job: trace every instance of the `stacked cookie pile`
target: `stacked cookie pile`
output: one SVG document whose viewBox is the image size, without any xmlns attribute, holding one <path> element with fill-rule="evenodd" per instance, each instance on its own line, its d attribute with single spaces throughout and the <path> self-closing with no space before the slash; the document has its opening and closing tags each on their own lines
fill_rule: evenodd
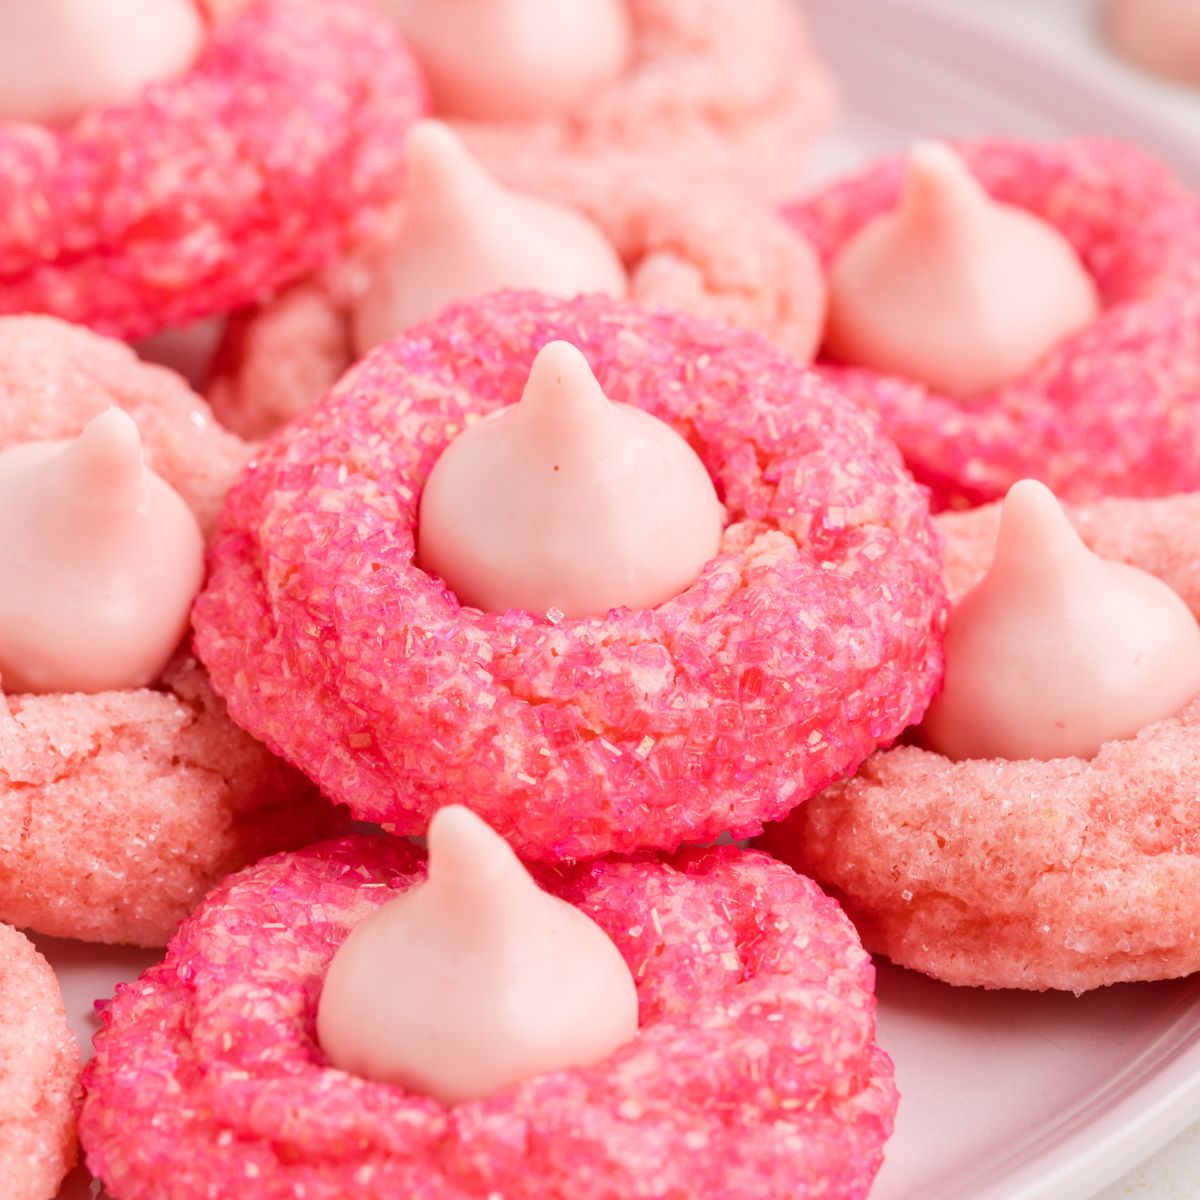
<svg viewBox="0 0 1200 1200">
<path fill-rule="evenodd" d="M 122 0 L 121 8 L 53 3 L 0 20 L 0 501 L 0 1000 L 22 1016 L 0 1050 L 0 1071 L 21 1103 L 0 1120 L 0 1170 L 19 1197 L 54 1198 L 81 1137 L 88 1166 L 113 1198 L 867 1196 L 899 1101 L 890 1061 L 875 1039 L 872 951 L 958 985 L 1078 989 L 1194 971 L 1193 727 L 1200 718 L 1200 586 L 1191 533 L 1200 474 L 1200 202 L 1137 150 L 1107 143 L 922 145 L 817 194 L 790 201 L 806 147 L 831 117 L 832 90 L 790 3 L 719 0 L 338 0 Z M 14 926 L 47 935 L 166 948 L 163 960 L 107 1001 L 83 1080 L 51 972 Z"/>
</svg>

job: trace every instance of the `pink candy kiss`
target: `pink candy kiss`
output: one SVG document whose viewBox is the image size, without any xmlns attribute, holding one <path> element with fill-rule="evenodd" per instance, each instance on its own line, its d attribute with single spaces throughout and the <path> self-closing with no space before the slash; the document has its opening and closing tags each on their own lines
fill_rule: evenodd
<svg viewBox="0 0 1200 1200">
<path fill-rule="evenodd" d="M 521 401 L 467 428 L 445 451 L 428 478 L 420 505 L 418 562 L 424 570 L 440 576 L 463 603 L 491 612 L 517 608 L 540 615 L 555 610 L 568 617 L 602 616 L 614 607 L 652 608 L 687 588 L 719 549 L 724 515 L 708 472 L 690 446 L 663 421 L 637 408 L 608 401 L 580 351 L 565 341 L 548 344 L 537 354 Z"/>
<path fill-rule="evenodd" d="M 1105 741 L 1130 737 L 1155 721 L 1175 714 L 1200 692 L 1200 628 L 1184 601 L 1162 581 L 1133 566 L 1101 559 L 1085 546 L 1046 486 L 1027 479 L 1014 485 L 1005 499 L 993 563 L 986 576 L 952 610 L 947 628 L 945 685 L 930 706 L 921 730 L 929 747 L 955 760 L 971 758 L 1044 759 L 1070 756 L 1093 757 Z"/>
<path fill-rule="evenodd" d="M 0 681 L 8 692 L 92 692 L 146 686 L 158 677 L 187 630 L 191 604 L 203 581 L 204 541 L 194 515 L 177 493 L 143 464 L 140 434 L 130 416 L 113 407 L 91 421 L 75 441 L 23 443 L 0 452 L 0 659 Z"/>
<path fill-rule="evenodd" d="M 535 1075 L 601 1061 L 638 1033 L 638 999 L 634 981 L 618 949 L 598 925 L 577 908 L 539 889 L 507 844 L 470 810 L 455 804 L 437 811 L 429 825 L 429 877 L 357 924 L 333 958 L 324 981 L 317 1021 L 319 1041 L 333 1064 L 349 1072 L 395 1084 L 451 1104 L 483 1097 Z"/>
<path fill-rule="evenodd" d="M 133 100 L 149 84 L 178 76 L 190 67 L 203 47 L 205 29 L 195 0 L 13 0 L 0 6 L 0 119 L 50 123 L 70 121 L 88 111 Z"/>
<path fill-rule="evenodd" d="M 899 207 L 873 220 L 848 243 L 831 268 L 829 320 L 825 342 L 829 353 L 844 363 L 911 378 L 949 396 L 966 400 L 1017 377 L 1064 339 L 1094 321 L 1099 310 L 1095 286 L 1067 240 L 1049 224 L 1022 209 L 992 200 L 956 153 L 939 143 L 919 143 L 912 151 Z"/>
<path fill-rule="evenodd" d="M 453 131 L 438 122 L 426 121 L 416 124 L 407 140 L 408 204 L 402 232 L 353 316 L 354 341 L 360 354 L 450 303 L 506 288 L 530 289 L 565 297 L 592 292 L 621 297 L 628 290 L 625 271 L 612 245 L 596 224 L 566 206 L 510 191 L 495 181 L 471 156 Z"/>
<path fill-rule="evenodd" d="M 575 106 L 597 87 L 619 76 L 631 54 L 631 35 L 626 0 L 378 0 L 418 55 L 432 89 L 435 111 L 446 116 L 496 121 L 551 115 Z"/>
</svg>

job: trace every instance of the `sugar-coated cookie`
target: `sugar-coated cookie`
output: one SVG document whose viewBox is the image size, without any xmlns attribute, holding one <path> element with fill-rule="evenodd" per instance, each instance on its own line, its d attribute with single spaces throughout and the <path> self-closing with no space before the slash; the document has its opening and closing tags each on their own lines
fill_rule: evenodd
<svg viewBox="0 0 1200 1200">
<path fill-rule="evenodd" d="M 1076 252 L 1099 290 L 1100 317 L 1050 350 L 1032 368 L 964 402 L 900 376 L 829 363 L 820 369 L 845 393 L 880 414 L 917 478 L 931 487 L 936 507 L 965 507 L 997 499 L 1017 480 L 1031 476 L 1047 484 L 1065 501 L 1088 502 L 1108 495 L 1159 496 L 1200 487 L 1200 390 L 1195 363 L 1200 359 L 1200 200 L 1177 182 L 1166 168 L 1132 147 L 1100 140 L 1041 143 L 989 140 L 956 147 L 990 194 L 1040 218 L 1059 231 Z M 829 263 L 867 222 L 895 206 L 905 172 L 905 161 L 893 157 L 786 209 L 784 214 Z M 1030 280 L 1013 280 L 1013 289 L 1041 286 Z"/>
<path fill-rule="evenodd" d="M 363 0 L 318 5 L 299 0 L 257 0 L 239 5 L 218 4 L 206 11 L 216 22 L 199 58 L 186 74 L 150 86 L 134 101 L 92 111 L 63 126 L 0 120 L 0 313 L 47 312 L 123 338 L 136 338 L 245 305 L 325 264 L 376 227 L 403 181 L 402 144 L 407 127 L 425 108 L 425 89 L 417 67 L 384 18 Z"/>
<path fill-rule="evenodd" d="M 613 940 L 637 982 L 639 1034 L 596 1065 L 555 1071 L 451 1107 L 393 1084 L 369 1081 L 330 1066 L 316 1039 L 317 1006 L 326 969 L 351 927 L 424 876 L 423 854 L 410 845 L 385 839 L 351 838 L 272 858 L 222 884 L 181 928 L 162 964 L 116 992 L 88 1068 L 81 1132 L 89 1167 L 120 1200 L 181 1200 L 250 1191 L 257 1197 L 427 1196 L 450 1200 L 497 1194 L 546 1200 L 698 1195 L 754 1200 L 768 1194 L 862 1200 L 878 1168 L 897 1102 L 891 1063 L 874 1043 L 873 969 L 843 914 L 815 885 L 762 855 L 727 846 L 670 860 L 607 861 L 536 869 L 541 886 L 584 911 Z"/>
<path fill-rule="evenodd" d="M 233 724 L 186 645 L 151 686 L 85 693 L 22 694 L 0 679 L 0 917 L 57 936 L 160 946 L 209 887 L 224 875 L 267 852 L 320 837 L 333 829 L 336 815 L 301 778 Z M 216 424 L 204 402 L 168 371 L 140 364 L 128 348 L 50 317 L 0 318 L 0 451 L 21 443 L 75 437 L 91 419 L 115 404 L 137 424 L 146 463 L 179 492 L 204 529 L 210 528 L 230 483 L 249 457 L 250 448 Z"/>
<path fill-rule="evenodd" d="M 396 833 L 419 833 L 448 794 L 459 795 L 528 859 L 571 858 L 650 846 L 665 848 L 759 827 L 844 773 L 922 713 L 941 671 L 939 636 L 944 600 L 924 491 L 913 484 L 875 422 L 753 334 L 597 297 L 566 301 L 513 292 L 455 308 L 369 355 L 321 404 L 277 434 L 230 497 L 211 557 L 211 581 L 194 609 L 198 649 L 235 718 L 354 811 Z M 519 399 L 536 351 L 557 338 L 576 343 L 608 395 L 661 417 L 691 443 L 714 481 L 727 516 L 719 551 L 692 586 L 653 609 L 616 609 L 603 618 L 564 619 L 559 611 L 486 613 L 461 605 L 442 583 L 413 564 L 418 498 L 435 461 L 461 428 Z"/>
<path fill-rule="evenodd" d="M 52 968 L 20 931 L 0 923 L 0 1174 L 8 1200 L 53 1200 L 66 1173 L 75 1162 L 77 1151 L 75 1124 L 80 1098 L 81 1051 L 67 1024 L 61 993 Z"/>
<path fill-rule="evenodd" d="M 1200 812 L 1194 782 L 1200 766 L 1200 699 L 1173 716 L 1153 723 L 1131 738 L 1106 742 L 1095 756 L 1016 761 L 970 758 L 956 762 L 916 745 L 902 745 L 873 755 L 853 778 L 835 785 L 765 835 L 763 846 L 824 882 L 842 899 L 871 950 L 951 983 L 992 987 L 1087 989 L 1119 981 L 1178 977 L 1200 969 L 1194 929 L 1200 906 Z M 1105 558 L 1138 566 L 1165 581 L 1200 615 L 1200 576 L 1195 551 L 1200 496 L 1186 495 L 1156 500 L 1114 499 L 1068 511 L 1086 543 Z M 953 600 L 978 582 L 989 561 L 999 521 L 998 505 L 937 518 L 946 542 L 946 576 Z"/>
</svg>

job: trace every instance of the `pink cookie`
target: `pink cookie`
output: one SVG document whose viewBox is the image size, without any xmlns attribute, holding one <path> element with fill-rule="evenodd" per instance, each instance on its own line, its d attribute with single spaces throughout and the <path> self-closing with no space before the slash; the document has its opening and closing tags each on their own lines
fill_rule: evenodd
<svg viewBox="0 0 1200 1200">
<path fill-rule="evenodd" d="M 529 120 L 452 122 L 473 150 L 505 183 L 578 201 L 589 195 L 613 195 L 644 177 L 667 176 L 698 190 L 732 181 L 745 192 L 770 198 L 788 194 L 800 178 L 804 149 L 828 125 L 834 106 L 831 78 L 812 50 L 795 0 L 758 0 L 750 7 L 738 0 L 626 0 L 632 38 L 630 62 L 622 74 L 590 93 L 585 102 L 564 113 Z"/>
<path fill-rule="evenodd" d="M 221 15 L 201 58 L 185 77 L 148 88 L 136 102 L 92 112 L 62 129 L 11 121 L 0 125 L 0 312 L 45 311 L 129 339 L 245 305 L 313 270 L 377 227 L 403 179 L 401 148 L 406 129 L 424 109 L 425 94 L 416 66 L 382 17 L 361 0 L 316 5 L 302 0 L 254 0 L 243 5 L 220 3 L 205 11 Z"/>
<path fill-rule="evenodd" d="M 1109 741 L 1093 759 L 1063 758 L 1046 761 L 951 760 L 908 744 L 873 755 L 853 779 L 837 784 L 767 833 L 765 847 L 810 871 L 843 898 L 869 949 L 953 984 L 1081 991 L 1119 981 L 1178 977 L 1200 970 L 1195 928 L 1200 906 L 1200 806 L 1194 782 L 1200 769 L 1200 699 L 1175 716 L 1147 726 L 1134 739 Z M 1157 500 L 1109 500 L 1069 513 L 1084 539 L 1102 557 L 1139 566 L 1167 582 L 1200 616 L 1200 572 L 1195 553 L 1200 494 Z M 953 599 L 975 585 L 990 561 L 999 521 L 999 505 L 938 518 L 946 543 L 946 576 Z"/>
<path fill-rule="evenodd" d="M 631 1196 L 706 1196 L 753 1200 L 766 1196 L 865 1198 L 892 1126 L 896 1100 L 891 1063 L 874 1043 L 873 969 L 844 916 L 815 885 L 762 855 L 729 847 L 686 855 L 669 863 L 646 860 L 539 869 L 538 883 L 583 910 L 607 932 L 635 975 L 640 1034 L 598 1065 L 541 1075 L 482 1099 L 453 1106 L 331 1068 L 316 1041 L 317 1004 L 325 969 L 353 925 L 423 876 L 423 856 L 409 844 L 356 837 L 271 859 L 223 884 L 182 927 L 162 964 L 116 993 L 96 1042 L 80 1129 L 90 1169 L 122 1200 L 177 1200 L 235 1194 L 251 1180 L 254 1197 L 465 1199 L 484 1196 L 585 1200 Z"/>
<path fill-rule="evenodd" d="M 1103 307 L 1100 319 L 1062 343 L 1025 374 L 968 402 L 956 401 L 905 379 L 829 364 L 821 371 L 858 402 L 879 412 L 917 478 L 932 488 L 936 507 L 965 507 L 996 499 L 1021 477 L 1043 480 L 1062 498 L 1082 502 L 1110 495 L 1156 496 L 1200 487 L 1200 231 L 1200 201 L 1176 182 L 1165 168 L 1134 149 L 1110 142 L 1080 141 L 1052 144 L 991 141 L 957 147 L 991 194 L 1046 219 L 1066 236 L 1095 280 Z M 900 159 L 891 159 L 786 210 L 785 215 L 828 262 L 863 224 L 895 204 L 903 169 Z"/>
<path fill-rule="evenodd" d="M 824 315 L 824 280 L 811 249 L 780 220 L 713 186 L 689 195 L 657 175 L 619 188 L 606 179 L 604 189 L 580 191 L 557 180 L 527 179 L 531 192 L 568 205 L 595 221 L 611 242 L 629 275 L 629 296 L 650 307 L 664 305 L 701 316 L 724 320 L 762 333 L 803 363 L 810 362 L 819 342 Z M 331 267 L 231 321 L 218 354 L 207 393 L 221 422 L 246 437 L 262 437 L 307 408 L 331 388 L 354 360 L 350 314 L 374 278 L 372 268 L 386 253 L 385 245 L 363 246 L 350 260 Z"/>
<path fill-rule="evenodd" d="M 58 983 L 50 966 L 19 931 L 0 923 L 0 1172 L 6 1200 L 53 1200 L 66 1173 L 75 1162 L 77 1151 L 75 1124 L 79 1103 L 80 1049 L 68 1027 Z"/>
<path fill-rule="evenodd" d="M 94 694 L 0 695 L 0 917 L 51 935 L 161 945 L 213 882 L 264 853 L 313 840 L 333 829 L 334 814 L 301 779 L 230 722 L 202 670 L 183 648 L 158 687 Z M 125 409 L 140 428 L 148 464 L 180 492 L 207 530 L 211 526 L 226 490 L 249 456 L 249 447 L 215 425 L 205 404 L 168 371 L 140 364 L 127 348 L 48 317 L 0 318 L 0 449 L 20 442 L 73 436 L 93 417 L 115 403 Z"/>
<path fill-rule="evenodd" d="M 212 554 L 210 583 L 194 609 L 198 649 L 235 718 L 362 817 L 400 833 L 420 833 L 448 795 L 461 796 L 528 859 L 558 859 L 707 840 L 730 828 L 744 836 L 844 774 L 922 713 L 941 673 L 940 635 L 944 598 L 924 492 L 910 481 L 873 417 L 861 413 L 754 335 L 672 313 L 647 314 L 628 304 L 594 297 L 564 302 L 529 293 L 504 293 L 450 310 L 368 356 L 322 403 L 275 436 L 230 498 Z M 604 619 L 469 609 L 412 562 L 418 495 L 435 461 L 462 425 L 518 399 L 537 349 L 558 338 L 579 346 L 608 396 L 652 412 L 689 438 L 713 478 L 727 512 L 721 550 L 689 589 L 652 610 L 615 609 Z"/>
</svg>

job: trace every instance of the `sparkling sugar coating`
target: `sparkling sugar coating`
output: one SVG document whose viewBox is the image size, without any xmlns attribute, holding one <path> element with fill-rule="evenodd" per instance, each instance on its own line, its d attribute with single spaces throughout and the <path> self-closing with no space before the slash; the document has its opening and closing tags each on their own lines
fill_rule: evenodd
<svg viewBox="0 0 1200 1200">
<path fill-rule="evenodd" d="M 244 1192 L 262 1200 L 418 1197 L 441 1200 L 502 1196 L 509 1200 L 719 1197 L 752 1200 L 768 1195 L 863 1200 L 879 1164 L 897 1103 L 891 1063 L 874 1044 L 873 968 L 843 914 L 813 884 L 761 855 L 729 847 L 690 854 L 667 864 L 648 860 L 539 868 L 537 881 L 599 922 L 617 945 L 638 982 L 640 1034 L 600 1064 L 544 1075 L 453 1109 L 389 1085 L 358 1079 L 328 1066 L 314 1038 L 322 972 L 353 924 L 422 877 L 423 861 L 411 844 L 356 837 L 272 858 L 221 886 L 181 928 L 164 963 L 116 992 L 87 1071 L 81 1133 L 91 1170 L 122 1200 L 213 1200 Z"/>
<path fill-rule="evenodd" d="M 256 0 L 213 30 L 201 58 L 184 77 L 148 88 L 133 103 L 96 110 L 61 130 L 16 122 L 0 122 L 0 309 L 6 312 L 45 311 L 129 339 L 240 307 L 311 271 L 372 230 L 402 182 L 402 137 L 426 104 L 418 70 L 383 16 L 361 0 L 318 5 L 300 0 Z"/>
<path fill-rule="evenodd" d="M 323 836 L 334 828 L 334 813 L 304 782 L 229 720 L 197 662 L 181 656 L 156 687 L 95 694 L 0 695 L 0 919 L 50 934 L 102 941 L 164 945 L 175 924 L 218 879 L 262 854 Z M 206 406 L 171 372 L 141 364 L 128 348 L 48 317 L 0 318 L 0 449 L 22 441 L 67 438 L 112 404 L 122 407 L 139 427 L 146 462 L 184 497 L 203 525 L 209 527 L 229 485 L 249 456 L 250 448 L 215 424 Z"/>
<path fill-rule="evenodd" d="M 850 769 L 920 716 L 940 678 L 944 597 L 924 491 L 913 484 L 875 422 L 754 335 L 672 313 L 645 314 L 632 305 L 595 297 L 563 302 L 532 294 L 504 293 L 456 308 L 382 347 L 350 373 L 326 400 L 276 435 L 231 495 L 210 560 L 210 582 L 194 609 L 197 645 L 235 719 L 304 770 L 329 795 L 393 832 L 420 833 L 433 809 L 462 797 L 526 858 L 570 858 L 754 832 Z M 440 581 L 412 566 L 418 495 L 437 457 L 462 427 L 520 397 L 536 350 L 557 338 L 579 346 L 609 399 L 641 406 L 688 438 L 712 476 L 727 513 L 721 551 L 690 588 L 656 608 L 582 619 L 462 608 Z"/>
<path fill-rule="evenodd" d="M 764 847 L 823 880 L 846 905 L 868 948 L 906 966 L 958 985 L 1082 991 L 1116 982 L 1179 977 L 1200 970 L 1200 947 L 1194 934 L 1200 907 L 1200 803 L 1194 782 L 1200 769 L 1200 700 L 1176 715 L 1148 726 L 1133 739 L 1106 743 L 1094 759 L 952 761 L 909 744 L 874 755 L 854 778 L 834 786 L 766 834 Z M 1200 614 L 1200 570 L 1195 553 L 1200 494 L 1156 500 L 1115 499 L 1068 511 L 1085 541 L 1099 555 L 1149 571 L 1177 590 L 1193 613 Z M 946 541 L 946 575 L 953 598 L 975 584 L 988 565 L 999 522 L 998 504 L 963 514 L 945 514 L 937 520 Z"/>
<path fill-rule="evenodd" d="M 1001 497 L 1015 481 L 1029 476 L 1048 484 L 1062 500 L 1084 502 L 1108 495 L 1156 496 L 1200 487 L 1200 200 L 1176 182 L 1167 169 L 1137 150 L 1114 142 L 1083 141 L 1043 144 L 993 140 L 955 146 L 992 195 L 1044 218 L 1066 236 L 1092 276 L 1100 293 L 1100 319 L 1064 342 L 1023 375 L 972 400 L 969 407 L 905 379 L 825 364 L 820 371 L 853 399 L 880 414 L 917 478 L 933 489 L 935 507 L 967 507 Z M 828 262 L 866 222 L 895 205 L 903 174 L 903 160 L 894 157 L 785 210 L 785 215 Z"/>
<path fill-rule="evenodd" d="M 668 307 L 760 331 L 804 365 L 812 360 L 819 342 L 825 314 L 826 287 L 822 269 L 812 249 L 783 220 L 730 192 L 727 185 L 690 189 L 658 174 L 627 182 L 605 177 L 581 182 L 556 178 L 553 161 L 514 184 L 573 208 L 590 218 L 613 244 L 629 277 L 629 295 L 644 305 Z M 351 258 L 230 319 L 207 393 L 222 422 L 245 437 L 261 437 L 314 404 L 353 362 L 352 313 L 376 276 L 376 263 L 388 253 L 389 238 L 382 246 L 361 246 Z"/>
<path fill-rule="evenodd" d="M 6 1200 L 52 1200 L 77 1154 L 75 1123 L 80 1098 L 79 1077 L 81 1066 L 80 1049 L 68 1027 L 60 989 L 52 968 L 18 930 L 0 923 L 0 1173 Z"/>
</svg>

